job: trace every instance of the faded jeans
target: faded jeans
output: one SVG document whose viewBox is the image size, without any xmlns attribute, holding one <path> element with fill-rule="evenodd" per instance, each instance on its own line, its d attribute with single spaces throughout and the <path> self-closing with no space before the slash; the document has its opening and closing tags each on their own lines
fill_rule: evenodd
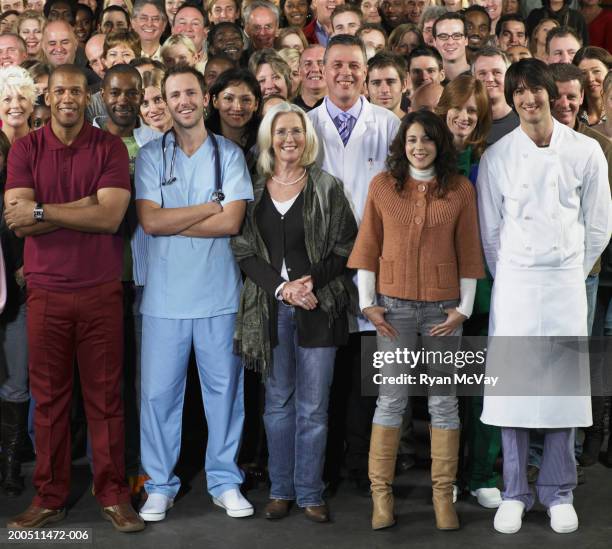
<svg viewBox="0 0 612 549">
<path fill-rule="evenodd" d="M 274 347 L 271 371 L 265 382 L 265 404 L 264 421 L 269 453 L 268 468 L 271 482 L 270 499 L 296 500 L 300 507 L 322 505 L 324 485 L 322 480 L 326 445 L 329 396 L 333 376 L 336 347 L 305 348 L 299 346 L 293 307 L 278 304 L 278 344 Z"/>
<path fill-rule="evenodd" d="M 404 348 L 411 350 L 420 349 L 419 334 L 428 335 L 432 327 L 445 321 L 447 317 L 445 309 L 454 308 L 459 304 L 457 300 L 433 302 L 412 301 L 380 295 L 378 304 L 388 309 L 385 318 L 399 333 L 398 339 L 393 340 L 377 335 L 377 349 L 384 352 Z M 389 427 L 400 427 L 405 410 L 409 402 L 409 387 L 405 384 L 381 384 L 373 423 Z M 439 396 L 430 394 L 428 398 L 428 407 L 432 427 L 438 429 L 454 430 L 460 428 L 457 396 Z M 439 350 L 435 343 L 439 338 L 428 337 L 422 340 L 422 347 L 427 351 Z M 380 369 L 383 376 L 394 376 L 397 372 L 397 365 L 385 365 Z M 460 337 L 462 330 L 460 326 L 452 335 Z"/>
</svg>

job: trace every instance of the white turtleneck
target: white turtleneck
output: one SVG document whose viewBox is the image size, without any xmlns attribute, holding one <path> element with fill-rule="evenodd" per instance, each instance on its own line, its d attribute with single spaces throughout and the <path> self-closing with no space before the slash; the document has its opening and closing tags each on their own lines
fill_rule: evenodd
<svg viewBox="0 0 612 549">
<path fill-rule="evenodd" d="M 359 297 L 359 305 L 361 310 L 376 305 L 376 273 L 363 269 L 358 269 L 357 278 Z M 457 308 L 458 312 L 469 318 L 472 314 L 477 282 L 476 279 L 466 278 L 460 278 L 460 302 Z M 429 181 L 435 177 L 435 168 L 433 165 L 428 168 L 421 170 L 410 166 L 410 176 L 414 179 L 421 181 Z"/>
</svg>

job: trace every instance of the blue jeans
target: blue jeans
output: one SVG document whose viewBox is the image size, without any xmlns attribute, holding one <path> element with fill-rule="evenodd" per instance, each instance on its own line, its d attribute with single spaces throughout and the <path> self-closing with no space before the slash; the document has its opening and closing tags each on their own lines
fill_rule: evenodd
<svg viewBox="0 0 612 549">
<path fill-rule="evenodd" d="M 26 306 L 24 302 L 20 307 L 15 319 L 7 323 L 0 323 L 0 362 L 0 371 L 5 369 L 8 377 L 0 385 L 0 398 L 5 401 L 17 403 L 26 402 L 29 398 L 28 375 L 28 352 L 26 318 Z"/>
<path fill-rule="evenodd" d="M 377 350 L 385 352 L 393 352 L 398 348 L 417 349 L 418 333 L 428 335 L 432 327 L 445 321 L 447 317 L 445 309 L 457 307 L 457 300 L 434 302 L 425 302 L 406 300 L 380 295 L 379 304 L 388 310 L 384 317 L 400 333 L 396 341 L 377 335 Z M 404 412 L 409 404 L 409 387 L 405 384 L 381 384 L 373 423 L 389 427 L 401 428 Z M 460 429 L 458 409 L 458 401 L 456 396 L 443 396 L 429 395 L 428 406 L 432 427 L 439 429 Z M 382 375 L 391 377 L 396 374 L 397 366 L 389 363 L 381 368 Z M 421 343 L 426 350 L 434 350 L 436 338 L 429 337 Z M 460 326 L 452 335 L 457 336 L 461 335 L 462 329 Z"/>
<path fill-rule="evenodd" d="M 268 466 L 271 483 L 270 497 L 274 499 L 295 500 L 300 507 L 319 505 L 323 503 L 322 497 L 324 486 L 322 479 L 326 444 L 329 395 L 333 376 L 336 347 L 303 348 L 298 345 L 294 308 L 279 303 L 278 318 L 278 345 L 274 348 L 271 371 L 265 382 L 265 401 L 264 422 L 267 438 L 269 455 Z"/>
</svg>

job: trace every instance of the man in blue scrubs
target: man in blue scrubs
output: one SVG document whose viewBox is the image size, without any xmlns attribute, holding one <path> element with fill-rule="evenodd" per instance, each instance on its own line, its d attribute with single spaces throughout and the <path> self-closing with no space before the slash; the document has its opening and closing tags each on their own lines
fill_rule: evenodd
<svg viewBox="0 0 612 549">
<path fill-rule="evenodd" d="M 241 278 L 230 248 L 230 236 L 239 233 L 248 200 L 253 199 L 252 186 L 242 151 L 230 141 L 206 132 L 203 114 L 209 99 L 202 75 L 193 69 L 181 66 L 169 71 L 162 84 L 162 90 L 174 123 L 173 131 L 141 148 L 136 161 L 136 203 L 140 224 L 150 236 L 147 275 L 141 309 L 143 317 L 141 400 L 141 462 L 150 479 L 144 485 L 149 498 L 139 513 L 146 522 L 163 520 L 181 485 L 174 471 L 180 451 L 182 413 L 188 361 L 192 344 L 195 350 L 208 428 L 208 441 L 205 466 L 208 489 L 215 504 L 224 508 L 230 517 L 252 516 L 254 507 L 239 493 L 243 475 L 236 463 L 244 418 L 243 373 L 238 359 L 232 352 L 232 340 L 241 284 Z M 219 155 L 223 198 L 215 202 L 216 171 L 215 154 Z"/>
</svg>

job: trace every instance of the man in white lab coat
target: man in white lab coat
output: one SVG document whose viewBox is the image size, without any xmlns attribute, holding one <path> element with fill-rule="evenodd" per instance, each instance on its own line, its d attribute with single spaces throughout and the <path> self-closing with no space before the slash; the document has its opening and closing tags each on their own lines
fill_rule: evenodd
<svg viewBox="0 0 612 549">
<path fill-rule="evenodd" d="M 593 265 L 608 243 L 612 225 L 607 163 L 598 143 L 553 120 L 550 103 L 559 95 L 549 68 L 537 59 L 525 59 L 511 66 L 505 77 L 505 97 L 520 118 L 520 126 L 487 150 L 481 160 L 478 181 L 479 209 L 483 246 L 488 266 L 494 278 L 489 331 L 490 336 L 587 336 L 587 309 L 585 281 Z M 493 396 L 485 389 L 482 422 L 502 427 L 502 443 L 504 459 L 504 484 L 503 501 L 495 515 L 494 528 L 501 533 L 516 533 L 520 528 L 523 514 L 533 506 L 535 499 L 528 486 L 526 470 L 530 428 L 545 429 L 543 461 L 536 486 L 539 499 L 548 509 L 552 529 L 559 534 L 577 530 L 578 519 L 572 504 L 576 477 L 574 453 L 573 428 L 591 425 L 588 367 L 586 377 L 578 375 L 581 353 L 570 354 L 571 360 L 563 360 L 553 344 L 549 353 L 529 356 L 525 377 L 538 384 L 553 370 L 549 379 L 560 381 L 572 374 L 588 391 L 568 393 L 579 396 L 528 396 L 524 393 L 513 393 L 520 396 Z M 491 351 L 501 339 L 489 341 L 487 371 L 496 370 L 507 377 L 516 374 L 516 361 L 510 366 L 511 353 L 493 358 Z M 526 341 L 516 339 L 516 349 Z"/>
<path fill-rule="evenodd" d="M 367 64 L 365 48 L 360 38 L 348 35 L 338 35 L 330 39 L 325 52 L 323 70 L 328 92 L 321 105 L 307 113 L 318 135 L 320 144 L 318 163 L 321 168 L 341 180 L 358 223 L 362 218 L 370 182 L 374 176 L 383 171 L 390 145 L 400 125 L 400 119 L 389 110 L 369 103 L 362 95 L 367 72 Z M 348 399 L 348 411 L 346 441 L 348 446 L 346 464 L 354 480 L 364 488 L 370 488 L 367 479 L 367 465 L 371 424 L 375 403 L 375 398 L 361 399 L 360 353 L 360 336 L 375 329 L 361 316 L 352 331 L 347 347 L 339 348 L 336 359 L 336 370 L 330 402 L 330 419 L 328 459 L 326 470 L 327 481 L 337 480 L 344 445 L 343 420 L 346 399 Z"/>
</svg>

